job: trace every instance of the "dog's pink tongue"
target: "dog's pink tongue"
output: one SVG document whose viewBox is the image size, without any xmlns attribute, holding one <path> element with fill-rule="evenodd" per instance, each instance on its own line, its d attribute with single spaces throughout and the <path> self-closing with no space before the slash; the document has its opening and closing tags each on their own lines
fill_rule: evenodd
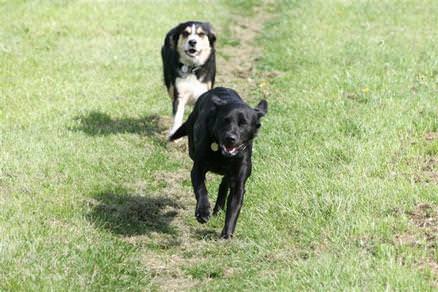
<svg viewBox="0 0 438 292">
<path fill-rule="evenodd" d="M 236 147 L 235 147 L 229 146 L 231 147 L 226 147 L 226 150 L 229 152 L 233 152 L 234 151 Z"/>
</svg>

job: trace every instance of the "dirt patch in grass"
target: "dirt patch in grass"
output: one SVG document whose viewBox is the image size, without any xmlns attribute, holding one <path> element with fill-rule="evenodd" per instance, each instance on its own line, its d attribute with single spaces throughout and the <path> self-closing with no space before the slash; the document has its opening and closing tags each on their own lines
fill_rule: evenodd
<svg viewBox="0 0 438 292">
<path fill-rule="evenodd" d="M 187 290 L 197 285 L 199 281 L 188 276 L 185 270 L 187 266 L 195 265 L 199 259 L 181 256 L 184 251 L 195 249 L 201 244 L 192 229 L 187 223 L 194 210 L 195 200 L 190 188 L 184 186 L 184 181 L 189 179 L 189 173 L 184 169 L 171 171 L 162 171 L 152 174 L 154 181 L 150 184 L 141 181 L 125 185 L 117 190 L 109 190 L 97 194 L 87 201 L 87 205 L 90 211 L 87 217 L 95 225 L 117 235 L 122 240 L 134 246 L 140 250 L 142 255 L 140 259 L 146 269 L 151 273 L 153 283 L 157 290 L 176 291 Z"/>
<path fill-rule="evenodd" d="M 155 251 L 151 252 L 149 251 L 145 251 L 142 256 L 141 260 L 149 270 L 150 270 L 154 285 L 160 290 L 171 291 L 185 291 L 197 285 L 199 281 L 187 276 L 184 271 L 184 267 L 187 263 L 187 260 L 175 254 L 159 254 Z"/>
<path fill-rule="evenodd" d="M 425 139 L 428 141 L 438 140 L 438 132 L 428 132 L 427 134 L 426 132 Z"/>
<path fill-rule="evenodd" d="M 414 176 L 415 182 L 420 183 L 425 183 L 438 184 L 438 158 L 437 154 L 438 148 L 438 132 L 429 132 L 424 135 L 424 139 L 418 143 L 421 147 L 422 151 L 424 154 L 416 159 L 416 161 L 412 164 L 417 166 L 417 170 Z"/>
<path fill-rule="evenodd" d="M 438 287 L 438 263 L 436 253 L 438 246 L 438 207 L 427 203 L 421 203 L 416 206 L 414 210 L 407 212 L 409 219 L 409 228 L 405 233 L 396 235 L 395 240 L 396 245 L 408 246 L 420 248 L 425 252 L 425 255 L 417 260 L 418 266 L 421 269 L 425 269 L 430 271 L 434 280 L 434 285 Z"/>
<path fill-rule="evenodd" d="M 222 33 L 224 38 L 229 38 L 233 41 L 228 41 L 226 45 L 218 48 L 218 52 L 217 69 L 218 67 L 217 85 L 234 88 L 241 94 L 244 99 L 249 98 L 249 94 L 258 87 L 256 76 L 261 73 L 256 71 L 256 62 L 262 55 L 262 49 L 256 45 L 256 39 L 261 32 L 265 23 L 272 18 L 272 13 L 270 13 L 270 8 L 274 4 L 266 0 L 264 4 L 254 9 L 254 14 L 247 16 L 237 15 L 233 16 L 233 21 L 229 27 L 229 31 L 221 31 L 219 35 L 219 41 Z M 264 77 L 273 78 L 279 75 L 279 72 L 271 72 Z"/>
<path fill-rule="evenodd" d="M 413 211 L 406 212 L 409 217 L 410 225 L 410 229 L 406 233 L 402 234 L 396 236 L 396 239 L 399 244 L 406 245 L 423 245 L 427 248 L 432 249 L 438 247 L 438 206 L 434 206 L 426 203 L 422 203 L 417 205 Z"/>
<path fill-rule="evenodd" d="M 356 102 L 359 103 L 365 104 L 369 102 L 369 100 L 363 93 L 349 92 L 343 92 L 342 96 L 345 98 Z"/>
<path fill-rule="evenodd" d="M 434 248 L 438 246 L 438 241 L 437 243 L 438 237 L 438 206 L 434 206 L 426 203 L 423 203 L 416 206 L 414 210 L 407 213 L 410 217 L 411 222 L 424 234 L 426 243 L 428 247 Z"/>
<path fill-rule="evenodd" d="M 429 156 L 425 158 L 420 162 L 420 167 L 419 171 L 415 175 L 415 182 L 420 183 L 420 182 L 427 183 L 438 184 L 438 158 L 433 156 Z"/>
<path fill-rule="evenodd" d="M 188 186 L 190 178 L 190 173 L 185 167 L 178 170 L 172 170 L 160 171 L 153 174 L 153 184 L 154 188 L 159 188 L 158 194 L 163 198 L 171 198 L 173 205 L 170 205 L 163 201 L 164 206 L 158 205 L 156 218 L 150 218 L 154 220 L 158 218 L 158 223 L 162 221 L 161 228 L 155 228 L 146 232 L 131 234 L 122 237 L 123 240 L 132 244 L 140 249 L 142 254 L 141 261 L 151 274 L 153 283 L 159 290 L 174 291 L 188 290 L 198 285 L 200 281 L 187 274 L 187 267 L 196 266 L 204 259 L 193 256 L 185 256 L 184 254 L 195 254 L 206 242 L 198 238 L 199 230 L 208 229 L 209 227 L 205 225 L 196 225 L 193 227 L 189 222 L 194 220 L 195 199 L 190 186 Z M 136 189 L 135 193 L 142 193 L 149 188 L 143 183 L 138 183 L 129 187 Z M 174 150 L 170 155 L 178 155 L 178 151 Z M 211 242 L 206 244 L 215 244 Z"/>
</svg>

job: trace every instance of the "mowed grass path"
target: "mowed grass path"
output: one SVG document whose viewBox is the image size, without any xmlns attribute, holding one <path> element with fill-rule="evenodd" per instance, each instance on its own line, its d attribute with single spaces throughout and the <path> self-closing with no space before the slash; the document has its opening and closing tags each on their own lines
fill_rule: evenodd
<svg viewBox="0 0 438 292">
<path fill-rule="evenodd" d="M 239 45 L 226 34 L 231 12 L 250 12 L 254 2 L 170 2 L 62 1 L 0 2 L 0 271 L 0 290 L 32 290 L 199 289 L 332 290 L 347 289 L 370 290 L 396 289 L 431 290 L 437 285 L 438 246 L 437 242 L 438 94 L 438 3 L 431 1 L 316 1 L 284 1 L 264 6 L 274 12 L 274 17 L 261 33 L 258 44 L 265 50 L 254 79 L 258 86 L 247 99 L 253 106 L 260 98 L 267 98 L 271 106 L 255 146 L 253 174 L 247 185 L 247 195 L 234 239 L 230 241 L 217 240 L 223 221 L 223 215 L 202 226 L 193 219 L 193 199 L 189 178 L 190 162 L 182 146 L 167 145 L 165 135 L 169 122 L 170 104 L 162 84 L 159 51 L 165 32 L 178 22 L 189 19 L 207 19 L 219 29 L 219 48 L 226 43 Z M 210 178 L 211 198 L 215 197 L 218 179 Z"/>
</svg>

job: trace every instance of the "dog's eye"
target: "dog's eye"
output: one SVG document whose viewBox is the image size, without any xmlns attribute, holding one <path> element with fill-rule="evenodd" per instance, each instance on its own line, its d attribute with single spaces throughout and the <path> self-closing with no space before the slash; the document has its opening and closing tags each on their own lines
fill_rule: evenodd
<svg viewBox="0 0 438 292">
<path fill-rule="evenodd" d="M 199 37 L 204 37 L 205 35 L 205 33 L 203 32 L 201 32 L 199 33 L 198 34 Z"/>
<path fill-rule="evenodd" d="M 247 121 L 244 119 L 240 119 L 238 123 L 239 126 L 242 126 L 247 124 Z"/>
<path fill-rule="evenodd" d="M 189 34 L 187 31 L 183 31 L 182 34 L 183 37 L 186 38 L 190 35 Z"/>
</svg>

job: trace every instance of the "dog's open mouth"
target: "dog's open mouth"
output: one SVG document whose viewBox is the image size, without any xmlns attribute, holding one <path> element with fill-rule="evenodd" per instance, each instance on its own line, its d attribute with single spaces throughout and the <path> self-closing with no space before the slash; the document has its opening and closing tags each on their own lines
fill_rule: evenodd
<svg viewBox="0 0 438 292">
<path fill-rule="evenodd" d="M 223 155 L 230 157 L 234 156 L 239 153 L 239 152 L 245 148 L 245 145 L 243 144 L 235 146 L 226 146 L 222 144 L 221 147 L 221 151 Z"/>
<path fill-rule="evenodd" d="M 189 49 L 184 52 L 189 56 L 192 57 L 196 55 L 197 55 L 198 51 L 196 49 L 192 48 Z"/>
</svg>

